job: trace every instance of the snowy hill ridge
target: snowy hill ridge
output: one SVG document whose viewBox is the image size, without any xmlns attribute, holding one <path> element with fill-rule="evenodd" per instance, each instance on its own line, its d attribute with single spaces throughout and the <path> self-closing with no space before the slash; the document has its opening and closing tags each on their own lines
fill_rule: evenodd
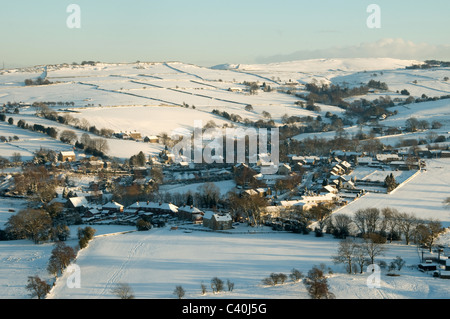
<svg viewBox="0 0 450 319">
<path fill-rule="evenodd" d="M 412 60 L 406 60 L 390 58 L 337 58 L 335 59 L 318 59 L 300 60 L 285 62 L 262 64 L 223 64 L 212 67 L 214 69 L 229 69 L 252 71 L 259 71 L 263 70 L 268 71 L 287 71 L 310 72 L 323 72 L 338 71 L 353 72 L 364 71 L 387 70 L 402 68 L 416 64 L 423 64 L 423 62 Z"/>
<path fill-rule="evenodd" d="M 241 64 L 225 63 L 212 66 L 209 69 L 218 70 L 259 71 L 279 71 L 320 72 L 341 71 L 350 72 L 385 70 L 391 70 L 414 65 L 422 65 L 424 62 L 416 60 L 409 60 L 390 58 L 329 58 L 325 59 L 318 59 L 296 60 L 285 62 L 279 62 L 263 64 Z M 46 68 L 50 71 L 58 70 L 66 68 L 102 70 L 104 68 L 108 68 L 116 66 L 127 66 L 134 65 L 144 67 L 147 65 L 151 65 L 169 63 L 177 63 L 189 65 L 196 65 L 188 63 L 173 61 L 160 62 L 152 61 L 139 61 L 135 62 L 95 62 L 95 65 L 91 64 L 71 64 L 65 63 L 41 65 L 9 69 L 4 71 L 9 72 L 38 72 Z"/>
</svg>

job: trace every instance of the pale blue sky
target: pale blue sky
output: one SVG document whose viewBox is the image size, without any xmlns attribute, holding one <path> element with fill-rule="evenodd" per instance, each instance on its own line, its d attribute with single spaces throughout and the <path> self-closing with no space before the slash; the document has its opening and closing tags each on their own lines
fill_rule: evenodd
<svg viewBox="0 0 450 319">
<path fill-rule="evenodd" d="M 321 58 L 331 54 L 337 57 L 388 54 L 393 50 L 394 57 L 417 58 L 437 58 L 449 60 L 450 29 L 448 17 L 450 13 L 450 0 L 417 1 L 395 0 L 319 0 L 315 1 L 291 0 L 268 1 L 264 0 L 219 1 L 215 0 L 171 0 L 167 1 L 137 0 L 39 0 L 2 0 L 0 12 L 0 63 L 4 61 L 6 65 L 29 65 L 96 60 L 108 62 L 159 61 L 179 61 L 207 66 L 224 63 L 250 63 L 303 58 Z M 66 9 L 73 2 L 81 7 L 81 29 L 69 29 L 66 25 L 67 14 Z M 367 5 L 377 3 L 381 8 L 381 29 L 369 29 L 365 23 L 369 15 L 366 11 Z M 376 46 L 381 46 L 385 39 L 394 39 L 395 48 L 386 45 L 381 53 Z M 368 43 L 377 43 L 374 48 Z"/>
</svg>

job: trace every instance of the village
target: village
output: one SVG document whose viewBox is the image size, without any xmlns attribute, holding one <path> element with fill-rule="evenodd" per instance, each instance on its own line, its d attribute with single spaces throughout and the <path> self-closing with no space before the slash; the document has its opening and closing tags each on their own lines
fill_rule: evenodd
<svg viewBox="0 0 450 319">
<path fill-rule="evenodd" d="M 45 164 L 51 173 L 58 176 L 59 182 L 55 193 L 46 205 L 60 205 L 59 221 L 63 224 L 119 225 L 137 225 L 144 220 L 146 229 L 164 226 L 169 222 L 183 227 L 215 231 L 231 230 L 241 222 L 250 226 L 267 225 L 276 230 L 293 230 L 292 226 L 302 213 L 310 211 L 313 207 L 322 209 L 330 213 L 369 193 L 387 193 L 412 178 L 421 170 L 426 170 L 424 158 L 449 157 L 449 151 L 416 150 L 416 157 L 412 160 L 408 149 L 391 151 L 370 156 L 364 152 L 333 151 L 329 156 L 306 156 L 288 155 L 289 161 L 280 163 L 276 174 L 262 174 L 261 169 L 265 164 L 262 160 L 255 164 L 218 164 L 212 165 L 183 162 L 176 163 L 172 160 L 174 156 L 166 149 L 157 156 L 148 156 L 138 165 L 120 163 L 71 151 L 60 151 L 55 160 Z M 14 186 L 14 174 L 3 173 L 0 182 L 1 196 L 27 198 Z M 257 203 L 247 208 L 240 200 Z M 178 192 L 164 191 L 165 187 L 183 190 Z M 314 220 L 309 220 L 306 226 L 310 227 Z M 221 183 L 227 186 L 223 191 Z"/>
</svg>

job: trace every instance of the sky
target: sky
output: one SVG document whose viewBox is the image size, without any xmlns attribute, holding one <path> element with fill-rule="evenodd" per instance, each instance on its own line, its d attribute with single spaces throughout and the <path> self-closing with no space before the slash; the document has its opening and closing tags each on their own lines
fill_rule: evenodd
<svg viewBox="0 0 450 319">
<path fill-rule="evenodd" d="M 11 0 L 1 2 L 0 19 L 0 68 L 3 61 L 6 67 L 78 62 L 90 60 L 106 62 L 163 61 L 178 61 L 205 66 L 211 66 L 224 63 L 264 63 L 316 58 L 375 57 L 388 57 L 423 60 L 432 58 L 450 60 L 450 36 L 448 18 L 450 11 L 450 0 L 415 1 L 397 0 L 319 0 L 315 1 L 293 0 L 227 0 L 163 0 L 107 0 Z M 367 21 L 374 12 L 366 12 L 370 4 L 377 4 L 380 10 L 379 28 L 368 28 Z M 79 28 L 68 28 L 67 19 L 73 17 L 73 11 L 67 12 L 67 7 L 72 4 L 79 5 Z"/>
</svg>

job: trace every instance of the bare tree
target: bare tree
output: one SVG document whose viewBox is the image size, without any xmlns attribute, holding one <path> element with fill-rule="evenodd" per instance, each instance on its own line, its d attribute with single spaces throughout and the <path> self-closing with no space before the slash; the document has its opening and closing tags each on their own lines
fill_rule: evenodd
<svg viewBox="0 0 450 319">
<path fill-rule="evenodd" d="M 400 230 L 404 236 L 405 237 L 406 245 L 410 245 L 409 244 L 414 234 L 416 227 L 417 226 L 419 221 L 418 220 L 414 215 L 406 213 L 401 213 L 397 215 L 398 226 Z"/>
<path fill-rule="evenodd" d="M 37 276 L 29 276 L 28 279 L 28 283 L 26 287 L 26 289 L 30 291 L 31 298 L 38 297 L 36 298 L 41 299 L 46 296 L 46 295 L 50 290 L 51 289 L 50 285 L 45 282 L 45 281 L 40 279 L 40 277 L 36 275 Z"/>
<path fill-rule="evenodd" d="M 385 208 L 381 211 L 383 218 L 383 225 L 382 227 L 384 231 L 385 231 L 390 242 L 391 243 L 395 235 L 396 234 L 400 231 L 399 228 L 399 215 L 400 213 L 395 209 L 389 208 Z"/>
<path fill-rule="evenodd" d="M 88 130 L 90 126 L 90 124 L 86 119 L 82 118 L 79 122 L 79 128 L 83 130 Z"/>
<path fill-rule="evenodd" d="M 114 130 L 105 128 L 101 128 L 103 129 L 100 129 L 100 135 L 101 135 L 108 138 L 112 137 L 114 133 Z"/>
<path fill-rule="evenodd" d="M 21 153 L 17 152 L 14 152 L 11 157 L 11 162 L 15 165 L 17 165 L 21 163 L 22 162 L 22 158 Z"/>
<path fill-rule="evenodd" d="M 202 281 L 201 286 L 202 295 L 205 295 L 207 291 L 206 285 L 205 285 Z"/>
<path fill-rule="evenodd" d="M 213 292 L 214 293 L 218 293 L 224 290 L 224 284 L 222 280 L 217 277 L 215 277 L 211 279 L 211 288 Z"/>
<path fill-rule="evenodd" d="M 330 207 L 326 205 L 316 205 L 318 206 L 313 206 L 308 212 L 308 213 L 312 218 L 318 222 L 319 230 L 322 231 L 324 227 L 325 223 L 325 220 L 330 216 L 332 211 L 331 207 Z"/>
<path fill-rule="evenodd" d="M 360 275 L 361 274 L 362 274 L 364 270 L 364 266 L 369 263 L 364 245 L 357 243 L 354 247 L 354 263 L 359 266 Z M 356 273 L 356 266 L 354 270 Z"/>
<path fill-rule="evenodd" d="M 273 118 L 272 117 L 270 113 L 266 111 L 263 111 L 262 114 L 263 117 L 269 119 Z"/>
<path fill-rule="evenodd" d="M 233 291 L 234 287 L 234 282 L 233 282 L 228 279 L 227 280 L 227 285 L 228 291 L 231 291 L 229 292 Z"/>
<path fill-rule="evenodd" d="M 344 264 L 346 265 L 346 269 L 349 274 L 353 273 L 353 267 L 354 255 L 356 247 L 356 244 L 354 240 L 347 238 L 348 239 L 341 240 L 338 247 L 337 255 L 333 256 L 332 258 L 334 263 L 337 264 Z"/>
<path fill-rule="evenodd" d="M 75 118 L 70 114 L 66 114 L 62 116 L 63 122 L 65 124 L 69 124 L 69 125 L 73 123 Z"/>
<path fill-rule="evenodd" d="M 450 197 L 447 197 L 443 202 L 443 204 L 446 208 L 450 209 Z"/>
<path fill-rule="evenodd" d="M 438 236 L 443 232 L 443 228 L 441 222 L 432 218 L 431 220 L 427 220 L 419 224 L 416 228 L 416 232 L 415 236 L 417 242 L 428 247 L 429 251 L 431 252 L 434 243 Z"/>
<path fill-rule="evenodd" d="M 113 294 L 121 299 L 134 299 L 135 297 L 132 288 L 126 283 L 117 283 L 113 289 L 112 287 L 112 292 Z"/>
<path fill-rule="evenodd" d="M 185 295 L 185 291 L 182 286 L 176 286 L 175 290 L 174 290 L 173 294 L 177 296 L 178 299 L 182 299 Z"/>
<path fill-rule="evenodd" d="M 65 130 L 60 133 L 60 139 L 63 143 L 67 143 L 70 144 L 76 140 L 77 139 L 77 135 L 74 131 L 70 130 Z"/>
<path fill-rule="evenodd" d="M 80 140 L 80 144 L 81 142 L 85 147 L 89 145 L 91 140 L 91 138 L 89 134 L 85 133 L 84 132 L 81 136 Z"/>
<path fill-rule="evenodd" d="M 13 238 L 22 239 L 26 238 L 32 240 L 36 243 L 38 243 L 49 238 L 49 233 L 51 229 L 51 219 L 47 212 L 42 210 L 30 209 L 25 209 L 20 211 L 16 214 L 11 216 L 8 220 L 6 224 L 6 233 L 12 234 Z"/>
<path fill-rule="evenodd" d="M 212 208 L 216 206 L 220 198 L 220 191 L 219 187 L 215 184 L 210 182 L 207 182 L 198 187 L 198 190 L 200 194 L 200 197 L 202 201 L 201 206 L 204 207 Z"/>
<path fill-rule="evenodd" d="M 33 201 L 44 203 L 47 203 L 53 199 L 56 195 L 56 187 L 59 181 L 51 174 L 47 168 L 42 165 L 38 166 L 31 166 L 24 168 L 21 174 L 15 175 L 14 180 L 14 191 L 15 191 L 22 195 L 26 195 L 30 196 Z"/>
<path fill-rule="evenodd" d="M 303 281 L 311 298 L 316 299 L 333 299 L 335 298 L 334 294 L 329 291 L 329 287 L 327 279 L 324 274 L 323 270 L 316 266 L 314 266 L 308 273 L 308 274 Z"/>
<path fill-rule="evenodd" d="M 368 235 L 364 237 L 364 243 L 360 244 L 362 245 L 362 249 L 365 251 L 369 258 L 371 264 L 374 264 L 376 256 L 383 255 L 386 250 L 386 246 L 382 243 L 380 243 L 379 239 L 379 235 L 373 233 Z"/>
<path fill-rule="evenodd" d="M 295 269 L 292 269 L 290 274 L 289 276 L 293 282 L 297 282 L 301 280 L 304 276 L 303 276 L 302 272 L 301 272 L 298 270 L 294 268 Z"/>
<path fill-rule="evenodd" d="M 349 235 L 350 231 L 350 226 L 352 222 L 353 222 L 351 217 L 347 215 L 343 214 L 337 214 L 332 216 L 331 220 L 331 224 L 333 235 L 338 238 L 344 239 Z"/>
<path fill-rule="evenodd" d="M 74 249 L 72 247 L 68 246 L 63 242 L 57 242 L 52 250 L 51 255 L 47 269 L 50 273 L 56 275 L 63 272 L 66 267 L 76 258 L 76 254 Z"/>
<path fill-rule="evenodd" d="M 95 150 L 102 153 L 106 153 L 109 149 L 108 141 L 105 139 L 99 138 L 95 138 L 90 140 L 89 147 L 90 147 Z"/>
<path fill-rule="evenodd" d="M 354 222 L 359 229 L 362 235 L 375 233 L 378 227 L 381 220 L 380 211 L 376 208 L 368 208 L 364 209 L 361 209 L 354 213 Z"/>
</svg>

